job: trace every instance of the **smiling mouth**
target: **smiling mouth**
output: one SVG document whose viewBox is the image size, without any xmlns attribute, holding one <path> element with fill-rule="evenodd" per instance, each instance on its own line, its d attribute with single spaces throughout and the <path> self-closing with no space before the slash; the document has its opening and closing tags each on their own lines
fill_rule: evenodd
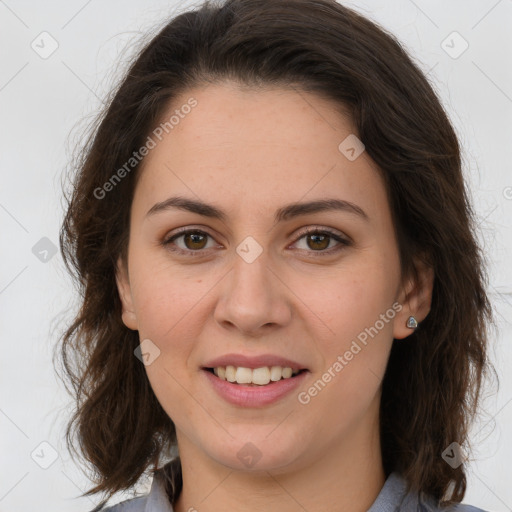
<svg viewBox="0 0 512 512">
<path fill-rule="evenodd" d="M 293 369 L 289 367 L 274 366 L 257 368 L 253 369 L 244 367 L 237 367 L 229 365 L 225 367 L 221 366 L 213 368 L 203 368 L 203 370 L 210 372 L 222 380 L 235 384 L 252 387 L 253 386 L 262 386 L 271 385 L 282 380 L 294 378 L 300 374 L 309 370 L 305 369 Z"/>
</svg>

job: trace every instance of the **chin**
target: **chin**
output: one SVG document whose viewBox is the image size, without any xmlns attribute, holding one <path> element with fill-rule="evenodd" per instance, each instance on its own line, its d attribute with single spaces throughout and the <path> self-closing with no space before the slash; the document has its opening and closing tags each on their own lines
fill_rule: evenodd
<svg viewBox="0 0 512 512">
<path fill-rule="evenodd" d="M 294 465 L 299 456 L 298 448 L 305 446 L 301 443 L 297 444 L 289 437 L 285 439 L 269 436 L 269 428 L 265 427 L 262 431 L 251 434 L 246 432 L 242 435 L 225 436 L 224 440 L 212 444 L 212 438 L 208 439 L 204 450 L 209 453 L 211 457 L 219 463 L 233 470 L 255 472 L 276 470 Z"/>
</svg>

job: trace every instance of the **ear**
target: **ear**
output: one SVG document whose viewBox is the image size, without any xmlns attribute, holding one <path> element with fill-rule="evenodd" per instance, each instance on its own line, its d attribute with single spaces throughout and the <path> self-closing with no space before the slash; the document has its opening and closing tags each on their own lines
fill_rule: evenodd
<svg viewBox="0 0 512 512">
<path fill-rule="evenodd" d="M 418 323 L 424 320 L 430 311 L 431 305 L 434 282 L 434 272 L 433 267 L 422 260 L 415 260 L 415 264 L 417 271 L 417 278 L 409 278 L 401 287 L 397 301 L 403 306 L 400 312 L 395 316 L 393 334 L 394 338 L 399 339 L 405 338 L 415 331 L 405 325 L 410 316 L 414 316 Z"/>
<path fill-rule="evenodd" d="M 122 320 L 126 327 L 133 330 L 138 330 L 137 318 L 134 310 L 130 284 L 128 276 L 128 272 L 125 263 L 120 256 L 117 261 L 116 270 L 116 280 L 118 291 L 122 304 Z"/>
</svg>

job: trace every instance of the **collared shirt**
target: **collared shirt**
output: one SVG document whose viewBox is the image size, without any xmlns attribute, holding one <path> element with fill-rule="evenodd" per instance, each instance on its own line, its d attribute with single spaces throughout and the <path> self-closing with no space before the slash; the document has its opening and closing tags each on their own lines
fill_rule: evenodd
<svg viewBox="0 0 512 512">
<path fill-rule="evenodd" d="M 390 474 L 376 499 L 367 512 L 485 512 L 484 510 L 465 504 L 459 504 L 449 508 L 438 508 L 433 497 L 419 498 L 417 493 L 406 493 L 406 481 L 396 472 Z M 150 491 L 147 495 L 129 499 L 110 507 L 105 508 L 100 512 L 173 512 L 173 508 L 166 493 L 162 474 L 157 471 L 154 476 Z"/>
</svg>

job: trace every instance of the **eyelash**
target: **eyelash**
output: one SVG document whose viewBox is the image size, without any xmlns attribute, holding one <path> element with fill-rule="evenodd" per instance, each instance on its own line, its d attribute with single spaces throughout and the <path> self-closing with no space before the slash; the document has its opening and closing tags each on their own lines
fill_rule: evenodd
<svg viewBox="0 0 512 512">
<path fill-rule="evenodd" d="M 309 235 L 326 235 L 339 243 L 339 245 L 332 248 L 318 251 L 310 250 L 305 250 L 319 257 L 330 255 L 339 251 L 346 247 L 352 245 L 351 241 L 341 237 L 338 234 L 326 229 L 320 229 L 316 228 L 312 229 L 308 228 L 298 236 L 294 243 Z M 210 234 L 198 229 L 186 229 L 186 228 L 161 241 L 162 245 L 171 251 L 183 255 L 189 255 L 195 257 L 204 255 L 205 248 L 194 251 L 173 247 L 170 247 L 175 240 L 188 234 L 196 234 L 205 235 L 212 238 Z"/>
</svg>

